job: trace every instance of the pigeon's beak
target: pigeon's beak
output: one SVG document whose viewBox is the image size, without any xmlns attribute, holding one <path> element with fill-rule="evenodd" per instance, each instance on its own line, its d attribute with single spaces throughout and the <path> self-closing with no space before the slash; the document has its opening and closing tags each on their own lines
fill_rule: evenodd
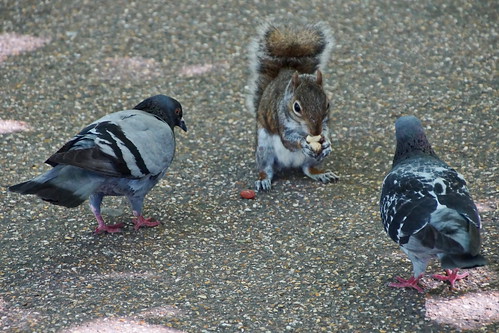
<svg viewBox="0 0 499 333">
<path fill-rule="evenodd" d="M 186 132 L 187 132 L 187 128 L 185 123 L 183 119 L 182 120 L 181 118 L 180 123 L 178 126 L 183 130 Z"/>
</svg>

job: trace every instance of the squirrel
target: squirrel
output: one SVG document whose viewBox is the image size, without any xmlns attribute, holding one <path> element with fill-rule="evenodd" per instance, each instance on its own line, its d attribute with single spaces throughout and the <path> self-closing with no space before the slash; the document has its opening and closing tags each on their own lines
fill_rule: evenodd
<svg viewBox="0 0 499 333">
<path fill-rule="evenodd" d="M 315 168 L 332 152 L 329 131 L 330 104 L 323 87 L 323 76 L 321 71 L 329 57 L 333 43 L 328 27 L 322 23 L 298 27 L 282 26 L 267 23 L 262 26 L 258 35 L 250 44 L 250 92 L 247 98 L 247 107 L 256 114 L 257 131 L 256 160 L 259 176 L 255 184 L 256 191 L 269 191 L 275 171 L 285 168 L 301 168 L 306 176 L 324 183 L 339 181 L 339 177 L 330 171 L 325 171 Z"/>
</svg>

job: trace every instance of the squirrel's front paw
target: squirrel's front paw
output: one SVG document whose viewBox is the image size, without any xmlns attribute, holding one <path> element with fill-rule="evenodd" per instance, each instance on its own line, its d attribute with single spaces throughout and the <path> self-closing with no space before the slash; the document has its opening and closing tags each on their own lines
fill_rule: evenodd
<svg viewBox="0 0 499 333">
<path fill-rule="evenodd" d="M 331 144 L 327 139 L 322 145 L 322 150 L 320 154 L 317 157 L 318 160 L 322 160 L 323 159 L 327 156 L 332 152 Z"/>
<path fill-rule="evenodd" d="M 255 183 L 255 188 L 257 192 L 261 190 L 264 191 L 270 191 L 271 187 L 271 180 L 269 179 L 263 179 L 261 180 L 257 180 Z"/>
<path fill-rule="evenodd" d="M 318 153 L 318 152 L 314 150 L 312 146 L 304 139 L 300 141 L 300 143 L 302 148 L 302 152 L 307 156 L 314 158 L 317 158 L 319 154 Z"/>
</svg>

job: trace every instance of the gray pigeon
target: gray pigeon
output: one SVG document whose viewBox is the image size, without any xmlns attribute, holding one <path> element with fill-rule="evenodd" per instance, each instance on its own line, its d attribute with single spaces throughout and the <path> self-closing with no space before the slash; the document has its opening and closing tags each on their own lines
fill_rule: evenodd
<svg viewBox="0 0 499 333">
<path fill-rule="evenodd" d="M 182 115 L 182 105 L 172 97 L 157 95 L 144 100 L 131 110 L 120 111 L 104 116 L 86 127 L 69 141 L 45 162 L 54 168 L 31 180 L 9 187 L 10 191 L 25 194 L 35 194 L 44 200 L 56 205 L 75 208 L 89 198 L 90 207 L 98 222 L 95 233 L 110 232 L 108 233 L 120 232 L 124 224 L 106 225 L 100 213 L 100 207 L 104 196 L 127 196 L 133 211 L 135 228 L 158 226 L 158 222 L 142 216 L 143 199 L 165 174 L 173 159 L 175 151 L 175 138 L 173 128 L 177 126 L 187 131 Z"/>
<path fill-rule="evenodd" d="M 391 287 L 409 287 L 424 292 L 418 284 L 430 260 L 436 256 L 448 275 L 434 275 L 433 277 L 442 280 L 448 280 L 453 288 L 456 280 L 465 278 L 468 274 L 458 274 L 458 268 L 468 268 L 486 265 L 486 259 L 480 254 L 480 218 L 476 207 L 468 191 L 465 181 L 461 175 L 438 158 L 427 139 L 420 121 L 415 116 L 402 116 L 395 122 L 397 144 L 392 169 L 384 179 L 380 202 L 381 216 L 385 231 L 401 248 L 407 254 L 413 265 L 413 276 L 407 280 L 397 276 L 398 283 L 390 283 Z"/>
</svg>

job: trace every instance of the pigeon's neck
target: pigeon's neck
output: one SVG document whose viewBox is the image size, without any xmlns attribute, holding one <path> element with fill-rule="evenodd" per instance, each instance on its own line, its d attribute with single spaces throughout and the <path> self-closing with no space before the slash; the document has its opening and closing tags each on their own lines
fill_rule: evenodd
<svg viewBox="0 0 499 333">
<path fill-rule="evenodd" d="M 424 155 L 438 158 L 427 139 L 423 136 L 409 140 L 399 140 L 397 143 L 396 151 L 394 156 L 393 163 L 394 166 L 402 161 L 418 155 Z"/>
<path fill-rule="evenodd" d="M 157 119 L 165 122 L 169 125 L 172 130 L 175 126 L 175 120 L 167 113 L 156 110 L 151 110 L 146 112 L 150 113 L 156 117 Z"/>
</svg>

